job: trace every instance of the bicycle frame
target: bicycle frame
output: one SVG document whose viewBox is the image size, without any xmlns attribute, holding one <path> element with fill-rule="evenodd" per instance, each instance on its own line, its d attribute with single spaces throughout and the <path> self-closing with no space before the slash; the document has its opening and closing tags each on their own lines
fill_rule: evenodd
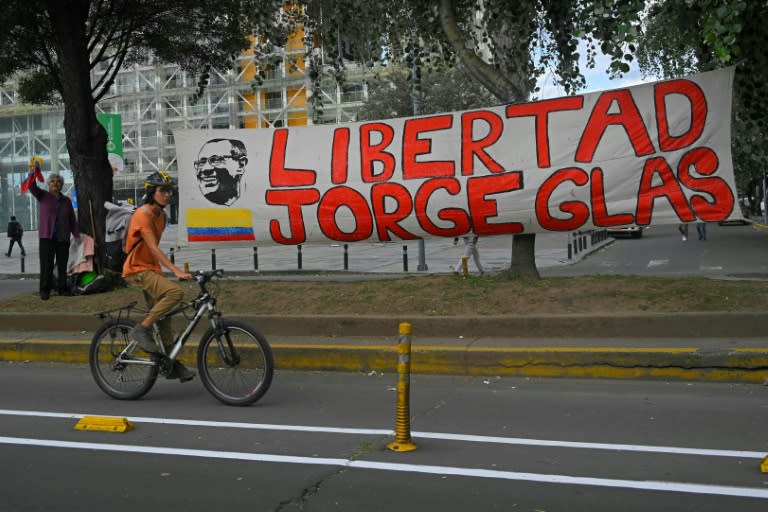
<svg viewBox="0 0 768 512">
<path fill-rule="evenodd" d="M 248 323 L 224 318 L 217 305 L 216 288 L 209 292 L 206 285 L 214 279 L 223 277 L 223 270 L 216 269 L 209 271 L 198 271 L 192 274 L 200 290 L 194 300 L 178 304 L 158 320 L 168 323 L 172 317 L 182 312 L 187 324 L 166 349 L 163 343 L 160 326 L 153 324 L 153 334 L 160 350 L 147 353 L 141 349 L 131 332 L 136 323 L 136 318 L 130 318 L 138 301 L 96 315 L 104 321 L 92 337 L 89 352 L 90 371 L 99 387 L 109 396 L 122 400 L 134 400 L 142 397 L 154 386 L 159 374 L 169 379 L 189 380 L 187 371 L 177 360 L 196 327 L 205 328 L 196 351 L 200 382 L 214 397 L 225 404 L 238 406 L 249 405 L 259 400 L 269 388 L 274 374 L 274 357 L 267 341 L 261 333 Z M 200 324 L 206 314 L 211 326 L 206 328 Z M 146 318 L 147 310 L 136 308 L 137 315 Z M 151 308 L 151 299 L 146 305 Z"/>
<path fill-rule="evenodd" d="M 213 329 L 218 330 L 221 313 L 216 307 L 216 299 L 210 294 L 206 288 L 207 279 L 202 275 L 195 278 L 201 292 L 191 303 L 183 303 L 178 305 L 161 317 L 158 321 L 167 319 L 191 309 L 195 310 L 194 316 L 188 322 L 185 328 L 176 338 L 168 354 L 161 340 L 157 323 L 153 324 L 153 331 L 159 347 L 159 354 L 172 363 L 176 359 L 203 316 L 207 313 Z M 134 340 L 116 358 L 116 364 L 160 366 L 162 361 L 151 358 L 138 358 L 133 355 L 138 345 Z M 123 310 L 127 311 L 127 317 L 136 305 L 137 300 L 123 307 L 99 313 L 99 318 L 111 317 L 110 312 L 119 311 L 118 320 L 122 314 Z"/>
</svg>

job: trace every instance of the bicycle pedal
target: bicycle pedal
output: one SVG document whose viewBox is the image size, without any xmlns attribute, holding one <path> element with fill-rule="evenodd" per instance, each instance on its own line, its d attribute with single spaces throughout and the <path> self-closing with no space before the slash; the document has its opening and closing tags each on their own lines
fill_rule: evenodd
<svg viewBox="0 0 768 512">
<path fill-rule="evenodd" d="M 174 364 L 166 357 L 160 354 L 151 354 L 151 360 L 158 365 L 159 373 L 169 379 L 175 378 Z"/>
</svg>

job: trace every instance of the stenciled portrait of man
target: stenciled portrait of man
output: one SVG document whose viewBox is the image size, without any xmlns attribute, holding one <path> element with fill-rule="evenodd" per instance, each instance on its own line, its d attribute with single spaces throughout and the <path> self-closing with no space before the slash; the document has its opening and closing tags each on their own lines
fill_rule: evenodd
<svg viewBox="0 0 768 512">
<path fill-rule="evenodd" d="M 195 163 L 196 176 L 200 190 L 206 199 L 211 202 L 220 205 L 231 206 L 241 195 L 241 183 L 248 160 L 245 146 L 243 142 L 235 139 L 218 138 L 207 141 L 201 148 Z"/>
</svg>

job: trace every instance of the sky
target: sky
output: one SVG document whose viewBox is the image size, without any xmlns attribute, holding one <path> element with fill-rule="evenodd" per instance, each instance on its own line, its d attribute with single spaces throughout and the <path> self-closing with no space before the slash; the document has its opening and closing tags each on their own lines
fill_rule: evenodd
<svg viewBox="0 0 768 512">
<path fill-rule="evenodd" d="M 581 56 L 580 65 L 587 82 L 587 88 L 579 91 L 578 94 L 626 87 L 656 80 L 652 76 L 644 79 L 635 61 L 630 63 L 631 71 L 619 79 L 611 79 L 607 71 L 611 58 L 600 53 L 596 59 L 596 64 L 593 69 L 589 69 L 586 64 L 586 48 L 582 45 L 579 49 Z M 546 74 L 539 80 L 538 84 L 541 90 L 538 94 L 539 99 L 545 99 L 566 96 L 565 92 L 561 87 L 554 85 L 551 74 Z"/>
</svg>

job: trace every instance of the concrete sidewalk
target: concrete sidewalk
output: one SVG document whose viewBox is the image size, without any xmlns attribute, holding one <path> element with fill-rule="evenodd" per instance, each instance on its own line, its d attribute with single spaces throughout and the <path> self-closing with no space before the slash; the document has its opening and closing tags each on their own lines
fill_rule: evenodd
<svg viewBox="0 0 768 512">
<path fill-rule="evenodd" d="M 215 258 L 216 267 L 228 271 L 265 273 L 300 273 L 306 275 L 312 272 L 346 272 L 351 275 L 364 274 L 413 275 L 427 273 L 443 274 L 452 272 L 463 253 L 463 242 L 454 245 L 452 239 L 440 238 L 425 240 L 425 271 L 419 268 L 418 241 L 392 242 L 359 242 L 346 245 L 346 269 L 345 264 L 345 244 L 313 244 L 300 246 L 265 245 L 261 246 L 215 247 L 176 247 L 176 228 L 172 226 L 164 234 L 160 247 L 170 256 L 173 248 L 173 257 L 179 267 L 186 261 L 191 270 L 211 269 Z M 613 241 L 604 235 L 593 237 L 589 234 L 552 233 L 536 235 L 536 263 L 538 268 L 568 265 L 579 261 L 582 257 Z M 36 232 L 25 232 L 24 241 L 27 256 L 22 260 L 19 249 L 15 247 L 13 257 L 0 256 L 0 275 L 19 277 L 39 275 L 39 243 Z M 479 239 L 478 247 L 481 262 L 486 272 L 496 272 L 508 268 L 511 258 L 512 236 L 498 236 Z M 478 272 L 470 258 L 469 269 L 472 274 Z M 569 259 L 569 243 L 571 248 Z"/>
</svg>

